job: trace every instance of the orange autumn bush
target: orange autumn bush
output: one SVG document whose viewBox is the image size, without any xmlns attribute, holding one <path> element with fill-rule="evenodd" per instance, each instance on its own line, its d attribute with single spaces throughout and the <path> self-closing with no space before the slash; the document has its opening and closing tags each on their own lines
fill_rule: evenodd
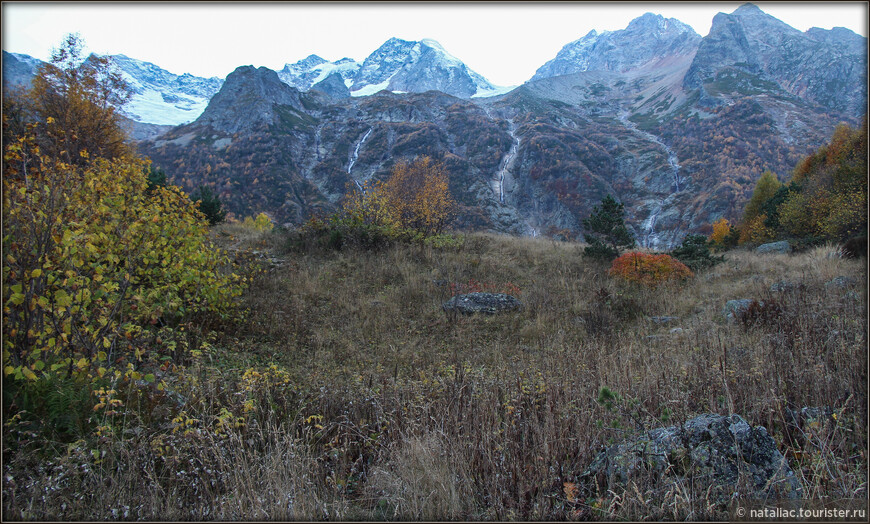
<svg viewBox="0 0 870 524">
<path fill-rule="evenodd" d="M 650 287 L 655 287 L 666 282 L 676 280 L 683 280 L 693 276 L 692 271 L 685 265 L 667 254 L 647 254 L 636 252 L 629 252 L 615 259 L 610 270 L 609 274 L 625 281 L 644 285 Z"/>
</svg>

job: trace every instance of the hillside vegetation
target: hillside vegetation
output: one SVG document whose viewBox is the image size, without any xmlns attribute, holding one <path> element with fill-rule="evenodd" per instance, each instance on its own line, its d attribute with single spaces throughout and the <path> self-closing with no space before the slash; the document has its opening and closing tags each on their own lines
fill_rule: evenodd
<svg viewBox="0 0 870 524">
<path fill-rule="evenodd" d="M 114 517 L 187 519 L 533 519 L 578 517 L 566 499 L 562 483 L 573 482 L 602 447 L 644 428 L 667 426 L 704 412 L 737 413 L 774 434 L 811 499 L 852 499 L 866 496 L 866 262 L 832 257 L 824 247 L 799 255 L 758 255 L 748 252 L 730 252 L 725 262 L 683 284 L 651 290 L 618 285 L 601 266 L 585 263 L 576 244 L 471 234 L 451 249 L 399 245 L 379 251 L 290 254 L 280 257 L 281 265 L 261 275 L 243 298 L 250 316 L 235 328 L 218 333 L 183 366 L 172 366 L 157 376 L 164 389 L 119 383 L 115 394 L 125 409 L 89 417 L 91 398 L 68 399 L 64 408 L 82 417 L 82 433 L 35 454 L 26 418 L 6 426 L 4 514 L 15 518 L 101 519 Z M 643 507 L 618 492 L 585 501 L 580 511 L 586 519 L 724 517 L 722 508 L 708 507 L 701 492 L 677 502 L 656 497 Z M 439 309 L 448 292 L 434 282 L 517 287 L 525 309 L 506 316 L 450 318 Z M 840 411 L 839 425 L 798 448 L 784 441 L 784 409 L 826 405 Z M 725 300 L 743 297 L 773 300 L 781 307 L 777 317 L 746 325 L 727 323 L 721 312 Z M 803 284 L 798 292 L 773 296 L 769 286 L 783 278 Z M 614 410 L 596 402 L 603 387 L 618 394 L 624 403 Z M 260 237 L 248 230 L 248 246 L 282 245 L 278 233 Z M 838 275 L 857 279 L 850 290 L 824 285 Z M 100 439 L 86 433 L 98 424 L 113 430 Z M 650 316 L 679 317 L 669 325 L 650 322 Z M 655 491 L 652 484 L 637 486 L 646 499 Z"/>
</svg>

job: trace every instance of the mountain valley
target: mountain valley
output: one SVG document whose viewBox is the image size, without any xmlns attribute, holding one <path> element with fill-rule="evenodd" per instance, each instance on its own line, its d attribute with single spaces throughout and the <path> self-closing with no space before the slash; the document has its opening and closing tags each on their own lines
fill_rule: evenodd
<svg viewBox="0 0 870 524">
<path fill-rule="evenodd" d="M 866 104 L 867 39 L 845 29 L 797 31 L 748 3 L 732 13 L 716 15 L 710 33 L 703 38 L 682 22 L 647 12 L 620 31 L 593 32 L 567 45 L 523 85 L 513 89 L 496 87 L 430 39 L 414 42 L 391 38 L 361 63 L 348 58 L 332 62 L 314 55 L 276 71 L 242 65 L 224 80 L 173 74 L 122 55 L 114 57 L 134 91 L 134 99 L 124 110 L 129 130 L 143 152 L 189 193 L 201 185 L 211 186 L 232 213 L 239 217 L 265 212 L 279 223 L 299 224 L 313 214 L 331 212 L 347 191 L 369 179 L 384 179 L 396 162 L 426 154 L 444 162 L 449 174 L 451 192 L 460 205 L 455 227 L 515 234 L 580 238 L 582 220 L 607 193 L 625 203 L 627 224 L 642 245 L 653 248 L 671 248 L 690 232 L 709 232 L 710 224 L 722 217 L 735 221 L 761 173 L 769 169 L 785 181 L 799 159 L 828 139 L 838 123 L 860 123 Z M 4 53 L 4 77 L 26 82 L 26 56 Z"/>
</svg>

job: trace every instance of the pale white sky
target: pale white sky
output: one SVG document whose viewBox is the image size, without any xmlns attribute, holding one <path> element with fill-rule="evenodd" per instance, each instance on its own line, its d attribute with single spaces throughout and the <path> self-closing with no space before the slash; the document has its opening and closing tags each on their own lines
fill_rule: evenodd
<svg viewBox="0 0 870 524">
<path fill-rule="evenodd" d="M 276 70 L 314 53 L 330 61 L 348 57 L 361 61 L 393 35 L 407 40 L 436 39 L 450 53 L 499 86 L 518 85 L 529 79 L 540 66 L 554 57 L 561 47 L 595 29 L 599 31 L 624 29 L 632 19 L 650 11 L 691 25 L 702 36 L 707 35 L 716 12 L 732 12 L 744 2 L 673 2 L 447 3 L 341 3 L 335 2 L 153 3 L 2 2 L 2 49 L 47 59 L 66 33 L 80 32 L 89 50 L 102 54 L 121 54 L 153 63 L 173 73 L 224 77 L 240 65 L 265 66 Z M 813 26 L 828 29 L 839 25 L 867 37 L 868 1 L 849 2 L 754 2 L 759 8 L 803 32 Z"/>
</svg>

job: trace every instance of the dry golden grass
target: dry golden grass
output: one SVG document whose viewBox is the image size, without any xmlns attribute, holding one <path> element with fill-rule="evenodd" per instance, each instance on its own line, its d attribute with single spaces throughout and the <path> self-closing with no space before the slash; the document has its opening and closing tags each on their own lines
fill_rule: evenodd
<svg viewBox="0 0 870 524">
<path fill-rule="evenodd" d="M 867 499 L 867 323 L 866 262 L 828 256 L 834 246 L 794 255 L 762 255 L 741 251 L 728 252 L 725 262 L 680 285 L 663 286 L 653 290 L 621 286 L 606 276 L 606 267 L 584 261 L 578 244 L 475 234 L 450 248 L 398 245 L 377 252 L 285 253 L 286 264 L 259 277 L 245 299 L 250 312 L 245 323 L 220 335 L 203 357 L 168 381 L 187 404 L 167 408 L 165 399 L 130 415 L 140 434 L 101 445 L 112 459 L 96 470 L 90 454 L 68 455 L 54 466 L 79 481 L 55 489 L 57 474 L 35 473 L 30 485 L 4 483 L 4 517 L 110 519 L 122 508 L 133 518 L 306 519 L 569 519 L 577 516 L 566 501 L 562 484 L 574 481 L 600 449 L 641 429 L 674 424 L 705 412 L 734 413 L 769 428 L 812 499 Z M 694 491 L 658 493 L 651 484 L 585 501 L 583 519 L 723 518 L 723 511 Z M 494 286 L 518 285 L 525 308 L 517 313 L 487 317 L 447 317 L 439 305 L 450 296 L 443 281 L 466 283 L 471 279 Z M 784 409 L 817 405 L 842 410 L 837 428 L 808 438 L 799 450 L 784 434 Z M 728 323 L 721 313 L 726 300 L 750 297 L 778 303 L 779 316 L 750 326 Z M 602 386 L 619 393 L 624 401 L 612 411 L 595 401 Z M 30 468 L 25 456 L 9 454 L 5 472 L 17 478 Z M 804 285 L 796 291 L 772 294 L 769 286 L 783 278 Z M 841 274 L 857 280 L 846 290 L 824 283 Z M 280 239 L 274 235 L 242 242 L 277 247 Z M 192 422 L 190 428 L 168 421 L 183 411 Z M 217 431 L 229 414 L 245 424 Z M 661 324 L 650 321 L 651 316 L 674 316 L 679 320 Z"/>
</svg>

